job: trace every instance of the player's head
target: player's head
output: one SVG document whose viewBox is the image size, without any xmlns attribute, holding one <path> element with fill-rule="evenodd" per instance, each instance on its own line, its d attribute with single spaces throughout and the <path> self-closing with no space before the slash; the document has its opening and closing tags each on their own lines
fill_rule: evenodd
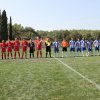
<svg viewBox="0 0 100 100">
<path fill-rule="evenodd" d="M 56 39 L 55 37 L 55 41 L 58 41 L 57 37 Z"/>
<path fill-rule="evenodd" d="M 73 38 L 70 39 L 73 40 Z"/>
<path fill-rule="evenodd" d="M 50 38 L 48 36 L 47 41 L 50 41 Z"/>
<path fill-rule="evenodd" d="M 63 37 L 63 41 L 66 41 L 65 37 L 64 39 Z"/>
<path fill-rule="evenodd" d="M 23 40 L 24 41 L 26 41 L 24 37 Z"/>
<path fill-rule="evenodd" d="M 98 37 L 96 37 L 96 40 L 98 40 Z"/>
<path fill-rule="evenodd" d="M 10 39 L 8 39 L 8 42 L 10 42 Z"/>
<path fill-rule="evenodd" d="M 2 39 L 2 43 L 5 43 L 4 39 L 3 41 Z"/>
<path fill-rule="evenodd" d="M 36 39 L 39 40 L 40 40 L 40 37 L 38 35 Z"/>
<path fill-rule="evenodd" d="M 19 40 L 17 39 L 19 38 L 15 38 L 15 41 Z"/>
<path fill-rule="evenodd" d="M 30 42 L 32 42 L 32 39 L 30 39 Z"/>
<path fill-rule="evenodd" d="M 79 38 L 76 40 L 79 41 Z"/>
<path fill-rule="evenodd" d="M 81 39 L 84 40 L 84 37 Z"/>
</svg>

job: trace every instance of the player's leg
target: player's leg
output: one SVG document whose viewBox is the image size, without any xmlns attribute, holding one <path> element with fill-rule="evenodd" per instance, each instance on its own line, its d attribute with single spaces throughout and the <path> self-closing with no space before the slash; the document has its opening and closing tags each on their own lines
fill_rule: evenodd
<svg viewBox="0 0 100 100">
<path fill-rule="evenodd" d="M 68 57 L 68 53 L 67 48 L 66 46 L 66 57 Z"/>
<path fill-rule="evenodd" d="M 46 57 L 47 59 L 48 52 L 48 48 L 46 46 Z"/>
<path fill-rule="evenodd" d="M 64 56 L 64 48 L 62 46 L 62 59 Z"/>
<path fill-rule="evenodd" d="M 59 57 L 59 48 L 57 48 L 57 57 Z"/>
<path fill-rule="evenodd" d="M 34 59 L 34 51 L 32 54 L 32 55 Z"/>
<path fill-rule="evenodd" d="M 4 57 L 6 60 L 6 52 L 4 52 Z"/>
<path fill-rule="evenodd" d="M 32 51 L 33 50 L 29 49 L 29 54 L 31 60 Z"/>
<path fill-rule="evenodd" d="M 46 52 L 46 57 L 47 59 L 48 52 Z"/>
<path fill-rule="evenodd" d="M 82 47 L 82 55 L 84 58 L 84 47 Z"/>
<path fill-rule="evenodd" d="M 7 54 L 8 60 L 9 58 L 9 50 Z"/>
<path fill-rule="evenodd" d="M 75 52 L 73 47 L 72 56 L 73 58 L 75 56 Z"/>
<path fill-rule="evenodd" d="M 77 48 L 75 53 L 77 57 L 80 56 L 80 50 L 82 49 L 78 48 Z"/>
<path fill-rule="evenodd" d="M 88 50 L 86 54 L 87 58 L 90 54 L 90 49 L 88 47 Z"/>
<path fill-rule="evenodd" d="M 82 49 L 82 55 L 84 58 L 84 51 Z"/>
<path fill-rule="evenodd" d="M 82 56 L 82 51 L 80 47 L 79 55 Z"/>
<path fill-rule="evenodd" d="M 70 48 L 70 56 L 72 56 L 72 48 Z"/>
<path fill-rule="evenodd" d="M 50 59 L 51 57 L 51 50 L 49 53 Z"/>
<path fill-rule="evenodd" d="M 54 57 L 56 57 L 56 47 L 54 47 Z"/>
<path fill-rule="evenodd" d="M 50 59 L 51 57 L 51 46 L 48 51 L 49 53 Z"/>
<path fill-rule="evenodd" d="M 1 54 L 2 60 L 3 58 L 3 51 Z"/>
<path fill-rule="evenodd" d="M 10 58 L 11 57 L 12 59 L 10 50 L 9 52 L 9 57 L 8 58 Z"/>
<path fill-rule="evenodd" d="M 14 51 L 14 59 L 16 59 L 16 51 Z"/>
<path fill-rule="evenodd" d="M 92 47 L 90 50 L 90 54 L 88 55 L 92 56 Z"/>
<path fill-rule="evenodd" d="M 31 54 L 33 53 L 30 53 L 30 57 L 31 59 Z"/>
<path fill-rule="evenodd" d="M 99 46 L 98 49 L 98 57 L 100 55 L 99 52 Z"/>
<path fill-rule="evenodd" d="M 24 52 L 24 51 L 22 51 L 22 58 L 23 60 Z"/>
<path fill-rule="evenodd" d="M 25 51 L 25 60 L 27 57 L 27 51 Z"/>
<path fill-rule="evenodd" d="M 96 48 L 95 46 L 93 55 L 96 56 Z"/>
<path fill-rule="evenodd" d="M 20 59 L 20 53 L 18 49 L 18 55 Z"/>
<path fill-rule="evenodd" d="M 40 56 L 42 59 L 42 51 L 40 49 Z"/>
<path fill-rule="evenodd" d="M 10 52 L 11 58 L 13 58 L 12 51 Z"/>
<path fill-rule="evenodd" d="M 38 59 L 39 51 L 39 50 L 37 50 L 37 57 Z"/>
</svg>

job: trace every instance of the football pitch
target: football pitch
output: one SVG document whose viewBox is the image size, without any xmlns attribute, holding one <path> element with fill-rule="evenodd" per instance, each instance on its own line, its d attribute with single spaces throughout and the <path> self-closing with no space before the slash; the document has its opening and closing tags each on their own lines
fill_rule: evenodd
<svg viewBox="0 0 100 100">
<path fill-rule="evenodd" d="M 89 57 L 78 57 L 58 58 L 45 58 L 23 59 L 16 59 L 0 60 L 0 100 L 100 100 L 100 56 L 93 56 Z"/>
</svg>

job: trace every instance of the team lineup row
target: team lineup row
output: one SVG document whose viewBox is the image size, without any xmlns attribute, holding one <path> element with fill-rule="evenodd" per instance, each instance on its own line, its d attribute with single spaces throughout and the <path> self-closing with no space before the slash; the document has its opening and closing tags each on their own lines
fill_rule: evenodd
<svg viewBox="0 0 100 100">
<path fill-rule="evenodd" d="M 92 47 L 94 46 L 95 48 L 94 55 L 99 55 L 100 40 L 97 39 L 93 41 L 91 40 L 84 40 L 84 38 L 82 38 L 82 40 L 77 39 L 77 41 L 74 41 L 72 37 L 71 40 L 69 42 L 64 38 L 62 42 L 60 43 L 56 37 L 54 42 L 51 42 L 49 38 L 46 38 L 48 39 L 44 42 L 46 49 L 46 59 L 48 55 L 48 52 L 50 57 L 51 57 L 51 46 L 53 46 L 54 50 L 54 57 L 58 57 L 59 55 L 59 48 L 61 45 L 62 49 L 62 57 L 64 57 L 66 55 L 66 57 L 71 56 L 78 56 L 80 53 L 80 56 L 85 56 L 84 52 L 85 52 L 86 49 L 87 51 L 86 56 L 91 56 L 93 52 L 91 51 L 93 51 Z M 27 48 L 29 48 L 30 57 L 30 59 L 32 55 L 34 59 L 34 52 L 36 49 L 36 55 L 38 59 L 39 54 L 42 59 L 42 48 L 43 42 L 41 38 L 37 37 L 37 39 L 33 41 L 31 38 L 29 42 L 27 42 L 24 38 L 22 42 L 20 42 L 16 37 L 14 42 L 13 42 L 8 39 L 8 40 L 6 43 L 3 39 L 2 42 L 0 45 L 1 51 L 1 58 L 4 59 L 9 58 L 7 59 L 12 58 L 16 59 L 16 54 L 18 54 L 19 58 L 23 58 L 21 59 L 26 58 L 27 58 Z M 20 46 L 21 44 L 22 52 L 22 57 L 20 55 Z M 70 53 L 68 56 L 67 48 L 69 47 L 70 49 Z M 12 53 L 12 49 L 14 49 L 14 58 L 12 54 Z M 65 52 L 66 54 L 64 54 Z"/>
</svg>

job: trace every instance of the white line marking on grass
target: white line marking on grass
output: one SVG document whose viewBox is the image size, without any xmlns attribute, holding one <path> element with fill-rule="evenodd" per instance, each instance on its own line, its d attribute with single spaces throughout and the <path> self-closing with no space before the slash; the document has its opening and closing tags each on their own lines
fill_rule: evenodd
<svg viewBox="0 0 100 100">
<path fill-rule="evenodd" d="M 96 88 L 100 90 L 100 86 L 98 84 L 91 80 L 86 77 L 74 69 L 70 66 L 63 62 L 59 59 L 57 58 L 53 58 L 55 59 L 61 63 L 72 71 L 74 72 L 81 77 L 86 80 L 90 83 L 94 85 L 95 87 L 96 85 Z"/>
</svg>

